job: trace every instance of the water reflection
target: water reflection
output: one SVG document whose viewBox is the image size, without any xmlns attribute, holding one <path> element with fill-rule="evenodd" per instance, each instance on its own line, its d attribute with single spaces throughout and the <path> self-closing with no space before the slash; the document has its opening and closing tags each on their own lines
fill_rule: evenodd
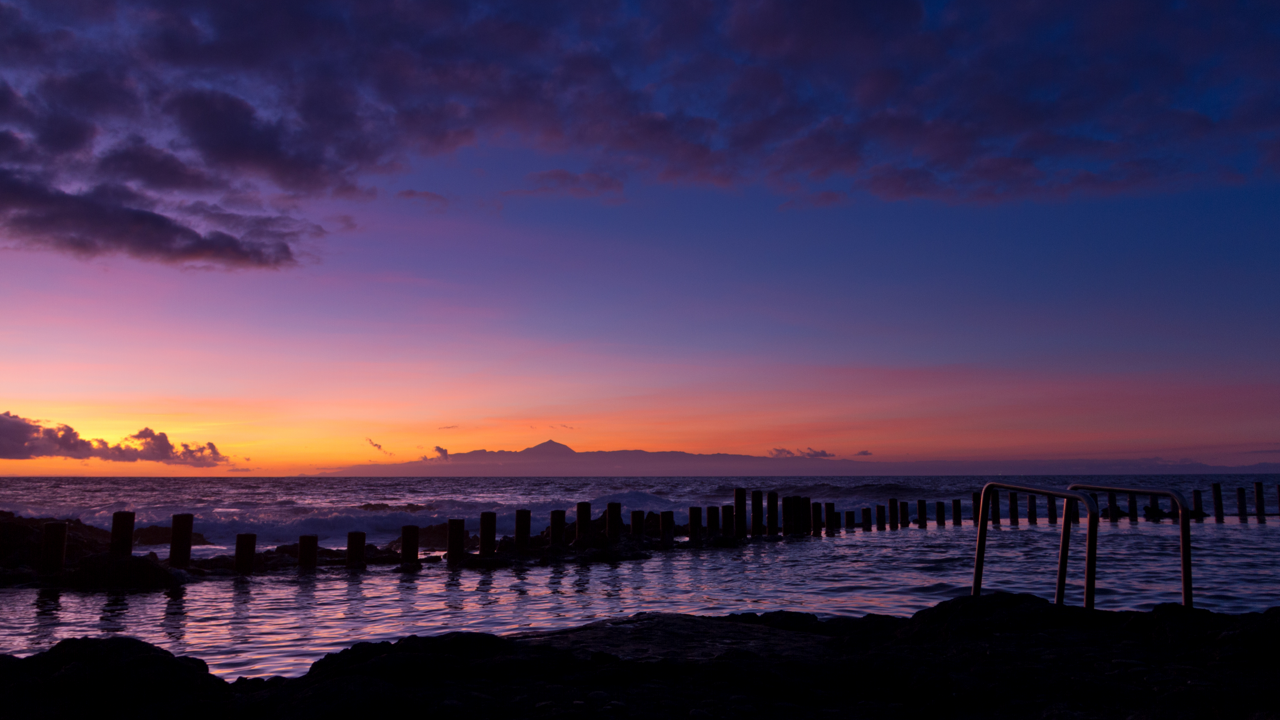
<svg viewBox="0 0 1280 720">
<path fill-rule="evenodd" d="M 37 591 L 35 602 L 35 621 L 33 630 L 32 643 L 35 647 L 43 647 L 52 643 L 56 637 L 58 628 L 61 624 L 60 616 L 62 608 L 62 590 L 45 588 Z"/>
<path fill-rule="evenodd" d="M 250 637 L 251 610 L 250 605 L 252 598 L 252 580 L 246 577 L 237 577 L 232 582 L 232 610 L 229 628 L 229 636 L 234 644 L 247 644 Z"/>
<path fill-rule="evenodd" d="M 181 644 L 185 638 L 186 612 L 185 602 L 186 590 L 183 586 L 166 592 L 167 600 L 161 626 L 167 636 L 176 643 Z"/>
<path fill-rule="evenodd" d="M 451 569 L 448 573 L 444 586 L 445 595 L 444 598 L 444 604 L 447 609 L 454 611 L 461 611 L 465 608 L 464 593 L 462 586 L 463 571 L 459 569 Z"/>
</svg>

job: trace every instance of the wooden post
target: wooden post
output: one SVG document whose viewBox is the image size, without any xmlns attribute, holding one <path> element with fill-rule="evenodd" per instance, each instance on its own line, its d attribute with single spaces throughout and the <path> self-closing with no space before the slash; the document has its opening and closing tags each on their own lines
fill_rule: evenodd
<svg viewBox="0 0 1280 720">
<path fill-rule="evenodd" d="M 111 537 L 109 548 L 110 555 L 120 557 L 127 557 L 132 554 L 135 513 L 130 511 L 118 511 L 113 513 Z"/>
<path fill-rule="evenodd" d="M 189 513 L 173 514 L 171 524 L 171 538 L 169 556 L 169 567 L 177 569 L 185 569 L 189 567 L 191 557 L 194 515 Z"/>
<path fill-rule="evenodd" d="M 707 535 L 710 539 L 721 535 L 720 510 L 719 506 L 710 506 L 706 508 L 707 522 Z"/>
<path fill-rule="evenodd" d="M 591 504 L 588 502 L 578 502 L 576 508 L 576 514 L 575 523 L 576 535 L 575 540 L 579 543 L 584 543 L 588 541 L 591 533 Z"/>
<path fill-rule="evenodd" d="M 766 531 L 766 520 L 764 512 L 764 502 L 763 491 L 757 490 L 751 492 L 751 535 L 754 537 L 760 537 L 764 535 Z"/>
<path fill-rule="evenodd" d="M 1202 523 L 1204 514 L 1203 505 L 1203 500 L 1202 491 L 1196 488 L 1193 492 L 1193 509 L 1194 521 L 1198 523 Z"/>
<path fill-rule="evenodd" d="M 822 534 L 823 522 L 823 507 L 821 502 L 811 502 L 811 524 L 810 522 L 811 534 L 814 537 L 820 537 Z"/>
<path fill-rule="evenodd" d="M 766 531 L 769 536 L 776 536 L 779 532 L 778 501 L 778 493 L 770 491 L 767 496 L 767 504 Z"/>
<path fill-rule="evenodd" d="M 419 527 L 416 525 L 404 525 L 401 531 L 401 563 L 402 567 L 413 567 L 420 564 L 419 559 L 420 544 L 419 541 Z"/>
<path fill-rule="evenodd" d="M 348 533 L 346 566 L 349 568 L 363 568 L 365 565 L 365 553 L 366 533 L 359 531 L 352 531 Z"/>
<path fill-rule="evenodd" d="M 909 510 L 909 506 L 907 501 L 900 501 L 900 527 L 904 529 L 910 526 Z"/>
<path fill-rule="evenodd" d="M 645 511 L 639 510 L 633 510 L 631 513 L 631 534 L 633 538 L 641 538 L 645 536 L 645 527 L 646 515 Z"/>
<path fill-rule="evenodd" d="M 606 507 L 606 535 L 609 543 L 614 544 L 620 540 L 622 533 L 622 507 L 620 502 L 609 502 Z"/>
<path fill-rule="evenodd" d="M 66 522 L 47 522 L 42 527 L 41 550 L 40 554 L 39 569 L 41 573 L 56 573 L 62 571 L 65 563 L 65 552 L 68 526 Z"/>
<path fill-rule="evenodd" d="M 960 527 L 962 524 L 962 501 L 959 499 L 953 499 L 952 504 L 952 527 Z"/>
<path fill-rule="evenodd" d="M 1079 524 L 1080 520 L 1079 509 L 1079 503 L 1076 501 L 1072 501 L 1064 503 L 1064 510 L 1065 520 L 1071 524 Z"/>
<path fill-rule="evenodd" d="M 811 498 L 803 497 L 798 506 L 799 522 L 801 526 L 801 533 L 806 535 L 810 534 L 812 530 L 811 513 L 810 508 L 812 503 Z"/>
<path fill-rule="evenodd" d="M 1027 520 L 1029 525 L 1036 525 L 1038 521 L 1037 514 L 1037 496 L 1033 494 L 1027 494 Z"/>
<path fill-rule="evenodd" d="M 466 540 L 465 519 L 448 519 L 448 530 L 446 560 L 450 565 L 459 566 L 465 562 L 466 550 Z M 553 523 L 553 537 L 554 539 L 555 516 L 554 510 L 552 515 Z M 560 530 L 563 538 L 563 523 Z M 563 522 L 563 511 L 561 511 L 561 519 Z"/>
<path fill-rule="evenodd" d="M 834 536 L 841 528 L 840 517 L 837 511 L 834 503 L 826 503 L 823 505 L 825 516 L 825 532 L 828 537 Z"/>
<path fill-rule="evenodd" d="M 254 569 L 256 549 L 256 534 L 251 533 L 237 534 L 234 566 L 236 574 L 247 576 L 252 574 Z"/>
<path fill-rule="evenodd" d="M 1018 505 L 1018 496 L 1016 492 L 1010 491 L 1008 496 L 1009 502 L 1009 518 L 1011 526 L 1015 527 L 1019 525 Z"/>
<path fill-rule="evenodd" d="M 1149 505 L 1152 510 L 1152 521 L 1156 522 L 1160 522 L 1160 514 L 1161 510 L 1159 500 L 1159 496 L 1153 495 L 1149 495 Z"/>
<path fill-rule="evenodd" d="M 747 493 L 745 489 L 741 488 L 735 488 L 734 492 L 735 524 L 734 529 L 735 531 L 734 536 L 738 538 L 743 538 L 747 536 L 748 525 L 749 521 L 747 507 Z"/>
<path fill-rule="evenodd" d="M 662 511 L 660 514 L 660 535 L 661 541 L 664 546 L 670 546 L 674 540 L 674 515 L 673 511 Z"/>
<path fill-rule="evenodd" d="M 1052 525 L 1057 525 L 1058 521 L 1057 503 L 1057 499 L 1051 496 L 1046 496 L 1047 515 L 1049 524 Z"/>
<path fill-rule="evenodd" d="M 946 507 L 944 501 L 935 501 L 935 523 L 938 528 L 943 530 L 946 526 L 946 520 L 945 513 Z"/>
<path fill-rule="evenodd" d="M 299 551 L 298 558 L 299 570 L 306 572 L 314 571 L 317 567 L 318 551 L 318 535 L 304 535 L 299 537 Z"/>
<path fill-rule="evenodd" d="M 1128 494 L 1128 516 L 1131 523 L 1135 523 L 1139 521 L 1140 511 L 1139 504 L 1137 498 L 1137 494 L 1132 492 Z"/>
<path fill-rule="evenodd" d="M 1264 493 L 1262 482 L 1254 482 L 1255 498 L 1255 513 L 1257 524 L 1266 524 Z"/>
<path fill-rule="evenodd" d="M 726 505 L 722 507 L 721 517 L 723 537 L 737 538 L 736 530 L 737 520 L 734 505 Z"/>
<path fill-rule="evenodd" d="M 690 542 L 695 546 L 700 546 L 702 543 L 702 507 L 689 507 L 689 529 L 688 533 Z"/>
<path fill-rule="evenodd" d="M 496 512 L 489 511 L 480 513 L 480 537 L 479 554 L 483 556 L 493 555 L 496 551 Z"/>
<path fill-rule="evenodd" d="M 787 536 L 792 535 L 795 531 L 795 521 L 793 515 L 793 510 L 794 500 L 793 496 L 785 496 L 781 498 L 781 511 L 782 533 Z"/>
<path fill-rule="evenodd" d="M 853 534 L 856 528 L 857 522 L 857 511 L 853 510 L 849 510 L 844 512 L 844 526 L 846 534 Z"/>
<path fill-rule="evenodd" d="M 872 527 L 872 513 L 871 508 L 866 508 L 864 507 L 861 512 L 862 514 L 862 529 L 865 533 L 871 531 Z"/>
<path fill-rule="evenodd" d="M 1237 513 L 1240 524 L 1247 524 L 1248 520 L 1248 512 L 1245 491 L 1243 487 L 1237 487 Z"/>
<path fill-rule="evenodd" d="M 1224 506 L 1220 483 L 1212 483 L 1211 487 L 1214 504 L 1214 510 L 1215 522 L 1220 524 L 1224 522 Z"/>
<path fill-rule="evenodd" d="M 926 501 L 919 499 L 917 501 L 917 524 L 920 529 L 927 529 L 927 524 Z"/>
<path fill-rule="evenodd" d="M 517 552 L 526 552 L 529 548 L 531 533 L 531 511 L 527 509 L 517 509 L 515 516 L 515 548 Z"/>
<path fill-rule="evenodd" d="M 1108 499 L 1108 519 L 1112 522 L 1119 522 L 1120 516 L 1117 494 L 1113 491 L 1108 491 L 1107 495 Z"/>
<path fill-rule="evenodd" d="M 885 505 L 876 504 L 876 521 L 877 531 L 886 531 Z"/>
<path fill-rule="evenodd" d="M 1001 524 L 1000 501 L 1000 494 L 998 490 L 991 492 L 990 515 L 991 522 L 994 526 L 998 526 Z"/>
<path fill-rule="evenodd" d="M 899 526 L 899 506 L 896 498 L 890 498 L 888 501 L 889 523 L 889 530 L 897 530 Z"/>
<path fill-rule="evenodd" d="M 564 545 L 565 541 L 566 519 L 566 510 L 552 510 L 550 514 L 550 544 L 554 547 L 560 547 Z M 452 526 L 450 530 L 452 533 Z"/>
</svg>

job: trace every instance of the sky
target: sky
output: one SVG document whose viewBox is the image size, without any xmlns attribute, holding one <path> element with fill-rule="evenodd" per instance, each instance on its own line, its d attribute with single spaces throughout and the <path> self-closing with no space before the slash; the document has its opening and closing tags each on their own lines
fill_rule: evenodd
<svg viewBox="0 0 1280 720">
<path fill-rule="evenodd" d="M 1250 2 L 733 1 L 727 2 L 167 2 L 88 0 L 0 4 L 0 475 L 289 475 L 487 450 L 518 450 L 552 439 L 581 451 L 632 449 L 758 455 L 813 452 L 866 462 L 1153 459 L 1241 466 L 1280 461 L 1280 7 Z"/>
</svg>

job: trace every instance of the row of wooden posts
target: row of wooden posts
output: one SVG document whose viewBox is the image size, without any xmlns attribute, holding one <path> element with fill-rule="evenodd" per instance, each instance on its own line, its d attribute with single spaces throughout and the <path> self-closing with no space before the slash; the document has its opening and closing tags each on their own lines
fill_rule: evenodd
<svg viewBox="0 0 1280 720">
<path fill-rule="evenodd" d="M 738 538 L 785 535 L 831 536 L 841 529 L 872 531 L 872 507 L 838 513 L 834 503 L 820 503 L 801 496 L 780 497 L 776 492 L 751 491 L 748 523 L 748 490 L 735 488 L 733 505 L 705 507 L 694 507 L 689 508 L 688 538 L 694 546 L 716 538 Z M 874 527 L 878 531 L 928 527 L 927 502 L 916 501 L 916 518 L 911 520 L 909 502 L 890 498 L 886 505 L 874 506 Z M 187 513 L 173 515 L 169 567 L 183 569 L 190 566 L 194 515 Z M 41 567 L 48 572 L 63 569 L 67 535 L 66 522 L 49 522 L 43 526 Z M 126 557 L 132 554 L 135 514 L 130 511 L 114 512 L 109 554 Z M 446 560 L 455 565 L 467 557 L 465 519 L 448 519 Z M 257 536 L 253 532 L 236 535 L 235 571 L 245 575 L 253 573 Z M 497 553 L 496 512 L 481 512 L 478 554 L 489 557 Z M 406 565 L 420 563 L 419 526 L 405 525 L 401 537 L 401 562 Z M 606 541 L 619 542 L 624 531 L 621 503 L 608 503 L 604 515 Z M 317 568 L 319 536 L 303 535 L 299 537 L 298 564 L 303 571 Z M 365 564 L 366 533 L 359 531 L 348 532 L 346 566 L 362 568 Z M 517 552 L 525 552 L 530 546 L 531 512 L 526 509 L 517 509 L 514 545 Z M 575 540 L 584 543 L 591 540 L 591 502 L 579 502 L 576 507 Z M 566 545 L 566 510 L 553 510 L 550 514 L 549 541 L 554 548 Z M 666 545 L 674 542 L 676 526 L 672 510 L 660 513 L 658 538 Z M 1263 482 L 1254 482 L 1254 510 L 1257 524 L 1267 523 Z M 1225 510 L 1220 483 L 1212 483 L 1215 522 L 1224 523 Z M 1012 526 L 1020 524 L 1018 492 L 1008 492 L 1007 517 Z M 631 511 L 630 533 L 634 536 L 645 536 L 645 511 Z M 1237 515 L 1241 524 L 1249 522 L 1245 490 L 1237 487 Z M 1129 493 L 1126 516 L 1131 523 L 1139 520 L 1138 493 Z M 1117 523 L 1121 518 L 1116 492 L 1108 493 L 1108 519 Z M 1037 524 L 1037 496 L 1026 496 L 1026 519 L 1029 524 Z M 933 521 L 937 527 L 946 527 L 946 503 L 935 502 Z M 951 500 L 951 526 L 962 526 L 962 500 Z M 998 493 L 992 500 L 989 521 L 998 526 L 1003 519 Z M 1202 492 L 1193 490 L 1193 512 L 1196 523 L 1203 521 Z M 1078 523 L 1080 519 L 1076 501 L 1068 501 L 1064 507 L 1067 522 Z M 1046 498 L 1049 525 L 1059 522 L 1056 499 Z M 976 525 L 980 505 L 978 492 L 972 495 L 971 521 Z M 1160 510 L 1159 497 L 1150 496 L 1150 507 Z M 1177 517 L 1178 507 L 1171 503 L 1171 516 Z"/>
</svg>

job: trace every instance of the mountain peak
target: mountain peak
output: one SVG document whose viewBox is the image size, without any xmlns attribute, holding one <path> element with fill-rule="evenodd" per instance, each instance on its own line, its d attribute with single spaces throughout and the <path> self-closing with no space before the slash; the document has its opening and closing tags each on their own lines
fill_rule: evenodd
<svg viewBox="0 0 1280 720">
<path fill-rule="evenodd" d="M 564 457 L 576 455 L 576 452 L 571 448 L 567 446 L 556 442 L 551 439 L 538 445 L 520 451 L 521 454 L 539 457 Z"/>
</svg>

